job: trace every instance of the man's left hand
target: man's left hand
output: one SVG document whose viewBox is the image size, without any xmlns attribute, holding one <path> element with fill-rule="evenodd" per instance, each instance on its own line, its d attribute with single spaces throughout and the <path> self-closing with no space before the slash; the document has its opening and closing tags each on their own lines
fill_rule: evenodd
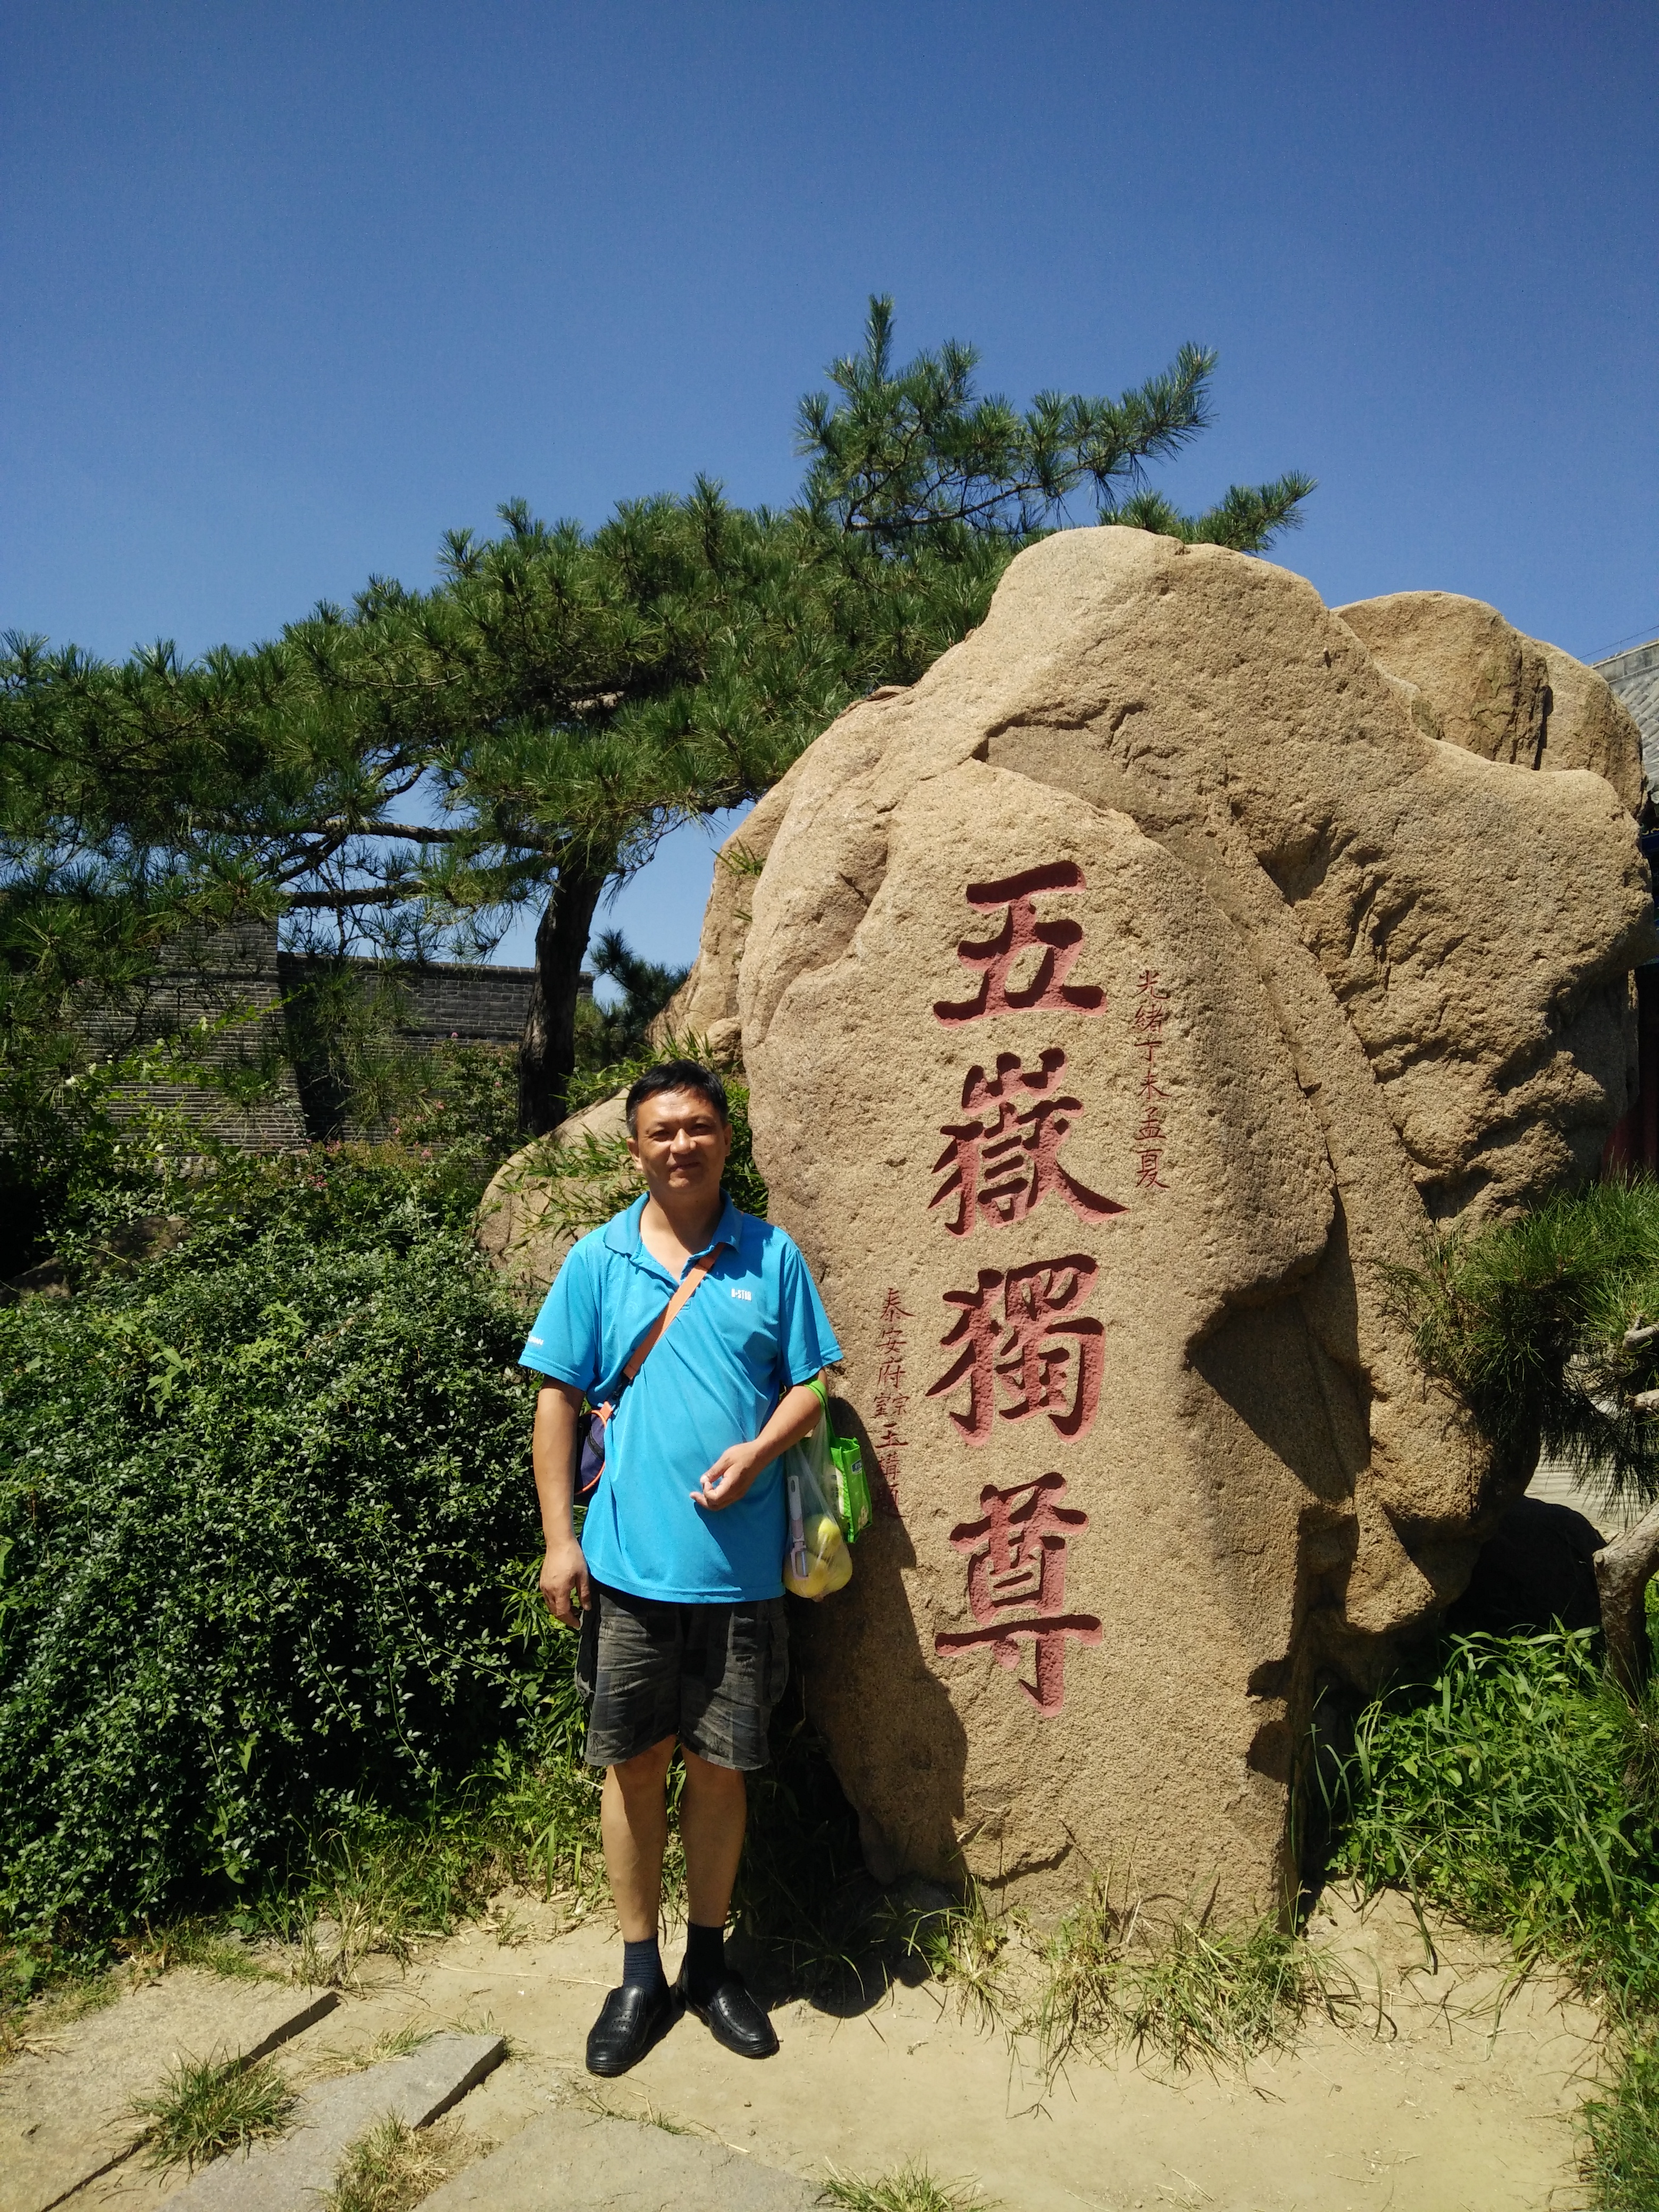
<svg viewBox="0 0 1659 2212">
<path fill-rule="evenodd" d="M 773 1455 L 763 1452 L 758 1442 L 731 1445 L 702 1476 L 698 1487 L 690 1493 L 694 1504 L 710 1510 L 719 1510 L 733 1504 L 744 1496 Z"/>
</svg>

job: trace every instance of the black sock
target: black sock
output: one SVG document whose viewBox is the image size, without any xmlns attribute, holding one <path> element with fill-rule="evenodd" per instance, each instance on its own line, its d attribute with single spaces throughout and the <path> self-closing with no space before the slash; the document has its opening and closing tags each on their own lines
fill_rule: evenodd
<svg viewBox="0 0 1659 2212">
<path fill-rule="evenodd" d="M 651 1991 L 659 1990 L 666 1984 L 660 1956 L 658 1936 L 634 1942 L 624 1941 L 624 1961 L 623 1986 L 641 1988 Z"/>
<path fill-rule="evenodd" d="M 685 1979 L 690 1994 L 700 1999 L 713 1992 L 725 1974 L 724 1928 L 688 1923 L 684 1963 Z"/>
</svg>

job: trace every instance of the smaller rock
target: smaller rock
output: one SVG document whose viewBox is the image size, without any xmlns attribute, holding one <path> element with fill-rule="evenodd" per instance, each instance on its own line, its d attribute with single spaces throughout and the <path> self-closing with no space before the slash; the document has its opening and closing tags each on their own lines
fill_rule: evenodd
<svg viewBox="0 0 1659 2212">
<path fill-rule="evenodd" d="M 503 1164 L 491 1181 L 479 1206 L 473 1240 L 494 1272 L 538 1292 L 544 1292 L 582 1229 L 573 1227 L 567 1215 L 570 1204 L 605 1218 L 629 1202 L 640 1187 L 623 1161 L 614 1173 L 601 1168 L 592 1176 L 552 1176 L 546 1170 L 554 1152 L 564 1147 L 605 1145 L 626 1133 L 625 1093 L 620 1091 L 563 1121 L 548 1135 L 533 1140 Z M 556 1194 L 566 1204 L 555 1206 Z"/>
<path fill-rule="evenodd" d="M 188 1236 L 191 1225 L 188 1217 L 176 1214 L 149 1213 L 112 1230 L 102 1241 L 101 1251 L 108 1257 L 135 1263 L 157 1258 L 178 1248 Z"/>
<path fill-rule="evenodd" d="M 906 1907 L 919 1914 L 932 1914 L 949 1911 L 960 1905 L 960 1899 L 942 1886 L 920 1876 L 912 1876 L 902 1884 L 899 1893 L 901 1901 Z"/>
<path fill-rule="evenodd" d="M 53 1256 L 24 1271 L 3 1285 L 5 1295 L 0 1302 L 13 1304 L 33 1296 L 64 1300 L 73 1295 L 65 1263 Z"/>
<path fill-rule="evenodd" d="M 1586 1516 L 1568 1506 L 1524 1495 L 1510 1508 L 1481 1551 L 1468 1588 L 1447 1613 L 1447 1626 L 1460 1634 L 1478 1632 L 1503 1635 L 1547 1631 L 1557 1622 L 1569 1630 L 1600 1627 L 1601 1613 L 1593 1560 L 1605 1540 Z"/>
</svg>

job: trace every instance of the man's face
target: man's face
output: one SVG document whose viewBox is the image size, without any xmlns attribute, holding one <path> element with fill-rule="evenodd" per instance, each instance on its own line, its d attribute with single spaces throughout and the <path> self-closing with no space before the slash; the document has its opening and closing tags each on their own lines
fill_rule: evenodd
<svg viewBox="0 0 1659 2212">
<path fill-rule="evenodd" d="M 667 1091 L 648 1097 L 637 1109 L 635 1132 L 629 1139 L 629 1151 L 641 1169 L 653 1196 L 661 1202 L 665 1198 L 715 1197 L 732 1143 L 732 1130 L 708 1100 L 696 1091 Z"/>
</svg>

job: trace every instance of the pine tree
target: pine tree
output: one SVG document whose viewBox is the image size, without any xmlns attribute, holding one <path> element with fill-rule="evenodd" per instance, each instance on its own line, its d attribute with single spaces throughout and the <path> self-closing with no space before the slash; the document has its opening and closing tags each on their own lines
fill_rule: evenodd
<svg viewBox="0 0 1659 2212">
<path fill-rule="evenodd" d="M 1312 482 L 1293 472 L 1186 517 L 1145 483 L 1148 466 L 1174 459 L 1211 422 L 1214 355 L 1188 345 L 1164 374 L 1111 400 L 1042 392 L 1024 412 L 974 390 L 975 352 L 955 342 L 895 368 L 890 300 L 872 300 L 862 352 L 831 365 L 835 392 L 803 400 L 797 429 L 806 470 L 800 501 L 787 512 L 732 507 L 715 484 L 623 506 L 598 530 L 538 521 L 521 501 L 501 507 L 500 536 L 447 535 L 432 591 L 373 577 L 349 609 L 323 604 L 270 644 L 186 665 L 164 644 L 114 667 L 14 636 L 0 662 L 0 1048 L 16 1064 L 89 988 L 119 996 L 171 934 L 248 912 L 279 915 L 291 941 L 395 955 L 478 952 L 526 902 L 539 904 L 534 985 L 520 1054 L 520 1121 L 533 1134 L 559 1120 L 571 1072 L 581 966 L 601 895 L 647 861 L 666 830 L 757 797 L 847 702 L 880 683 L 909 683 L 981 620 L 1007 562 L 1090 496 L 1098 521 L 1128 523 L 1255 552 L 1296 521 Z"/>
</svg>

